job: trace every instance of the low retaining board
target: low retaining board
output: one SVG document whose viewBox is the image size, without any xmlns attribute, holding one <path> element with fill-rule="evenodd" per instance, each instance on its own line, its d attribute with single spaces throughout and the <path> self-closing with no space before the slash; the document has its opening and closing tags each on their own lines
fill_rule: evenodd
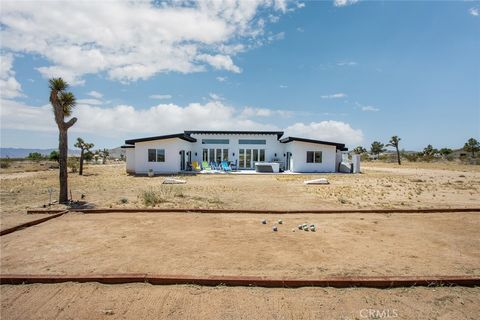
<svg viewBox="0 0 480 320">
<path fill-rule="evenodd" d="M 414 209 L 343 209 L 321 210 L 276 210 L 224 209 L 216 209 L 188 208 L 184 209 L 174 208 L 100 208 L 96 209 L 70 209 L 71 212 L 79 212 L 87 214 L 106 213 L 114 213 L 112 212 L 125 213 L 152 212 L 171 212 L 194 213 L 237 213 L 260 214 L 300 214 L 304 213 L 313 214 L 331 214 L 354 213 L 425 213 L 446 213 L 469 212 L 480 212 L 480 208 L 436 208 Z"/>
<path fill-rule="evenodd" d="M 58 213 L 56 213 L 51 216 L 27 222 L 7 229 L 0 231 L 0 236 L 2 236 L 8 234 L 33 226 L 61 216 L 64 214 L 68 213 L 68 210 L 65 210 Z"/>
<path fill-rule="evenodd" d="M 96 282 L 104 284 L 148 283 L 155 285 L 181 285 L 186 284 L 206 286 L 217 286 L 221 285 L 230 286 L 249 286 L 279 288 L 320 287 L 346 288 L 351 287 L 382 288 L 386 288 L 420 286 L 480 286 L 480 277 L 470 276 L 425 276 L 367 277 L 330 277 L 318 279 L 279 279 L 263 277 L 217 276 L 200 277 L 196 276 L 170 275 L 128 274 L 73 275 L 11 275 L 5 274 L 0 276 L 0 284 L 7 284 L 16 285 L 38 283 L 50 284 L 52 283 L 75 282 L 83 283 L 88 282 Z"/>
</svg>

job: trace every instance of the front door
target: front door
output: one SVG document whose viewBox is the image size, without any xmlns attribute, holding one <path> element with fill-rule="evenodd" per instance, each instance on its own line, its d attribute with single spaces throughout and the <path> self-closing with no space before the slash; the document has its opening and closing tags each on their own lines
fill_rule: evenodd
<svg viewBox="0 0 480 320">
<path fill-rule="evenodd" d="M 291 166 L 292 154 L 289 152 L 286 153 L 286 158 L 285 169 L 286 171 L 291 170 Z"/>
<path fill-rule="evenodd" d="M 186 159 L 185 154 L 185 150 L 181 150 L 180 153 L 180 169 L 181 171 L 185 171 L 186 170 L 185 161 Z"/>
</svg>

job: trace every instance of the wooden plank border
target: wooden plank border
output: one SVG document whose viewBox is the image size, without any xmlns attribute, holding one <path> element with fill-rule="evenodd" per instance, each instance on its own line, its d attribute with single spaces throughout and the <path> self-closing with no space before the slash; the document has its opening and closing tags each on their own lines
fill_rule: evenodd
<svg viewBox="0 0 480 320">
<path fill-rule="evenodd" d="M 131 274 L 102 274 L 56 275 L 43 275 L 27 274 L 23 275 L 3 274 L 0 277 L 0 284 L 7 284 L 16 285 L 38 283 L 51 283 L 76 282 L 80 283 L 95 282 L 106 284 L 149 283 L 153 285 L 183 285 L 187 284 L 205 286 L 217 286 L 221 285 L 230 286 L 247 286 L 278 288 L 321 287 L 348 288 L 353 287 L 378 288 L 410 287 L 417 286 L 480 286 L 480 276 L 386 276 L 364 277 L 328 277 L 317 279 L 291 279 L 245 276 L 202 276 Z"/>
<path fill-rule="evenodd" d="M 62 212 L 51 215 L 51 216 L 27 222 L 13 227 L 5 229 L 0 231 L 0 236 L 2 236 L 21 230 L 47 221 L 61 216 L 69 212 L 66 210 L 62 211 Z"/>
</svg>

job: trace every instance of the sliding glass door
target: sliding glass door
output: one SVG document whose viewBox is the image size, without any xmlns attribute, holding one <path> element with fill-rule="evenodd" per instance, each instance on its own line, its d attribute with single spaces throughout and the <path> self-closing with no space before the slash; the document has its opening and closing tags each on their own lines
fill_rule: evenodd
<svg viewBox="0 0 480 320">
<path fill-rule="evenodd" d="M 211 148 L 211 149 L 204 148 L 203 150 L 203 154 L 202 161 L 213 162 L 229 161 L 228 160 L 228 149 L 223 149 L 219 148 L 215 149 Z"/>
<path fill-rule="evenodd" d="M 255 165 L 255 162 L 264 162 L 265 160 L 265 149 L 239 149 L 239 168 L 242 169 L 253 169 Z"/>
</svg>

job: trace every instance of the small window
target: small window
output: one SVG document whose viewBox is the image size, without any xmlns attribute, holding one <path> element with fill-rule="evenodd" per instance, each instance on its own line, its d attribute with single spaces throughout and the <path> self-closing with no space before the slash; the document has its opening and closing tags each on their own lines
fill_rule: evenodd
<svg viewBox="0 0 480 320">
<path fill-rule="evenodd" d="M 148 149 L 148 162 L 165 162 L 165 150 L 163 149 Z"/>
<path fill-rule="evenodd" d="M 163 149 L 157 149 L 157 162 L 165 162 L 165 150 Z"/>
<path fill-rule="evenodd" d="M 229 139 L 202 139 L 202 144 L 229 144 Z"/>
<path fill-rule="evenodd" d="M 261 145 L 265 145 L 266 144 L 266 140 L 258 139 L 239 139 L 239 144 Z"/>
<path fill-rule="evenodd" d="M 148 162 L 156 162 L 156 149 L 148 149 Z"/>
<path fill-rule="evenodd" d="M 306 162 L 309 163 L 322 163 L 322 152 L 320 151 L 307 151 L 307 157 Z"/>
<path fill-rule="evenodd" d="M 221 160 L 225 161 L 228 161 L 228 149 L 223 149 L 223 159 Z"/>
</svg>

